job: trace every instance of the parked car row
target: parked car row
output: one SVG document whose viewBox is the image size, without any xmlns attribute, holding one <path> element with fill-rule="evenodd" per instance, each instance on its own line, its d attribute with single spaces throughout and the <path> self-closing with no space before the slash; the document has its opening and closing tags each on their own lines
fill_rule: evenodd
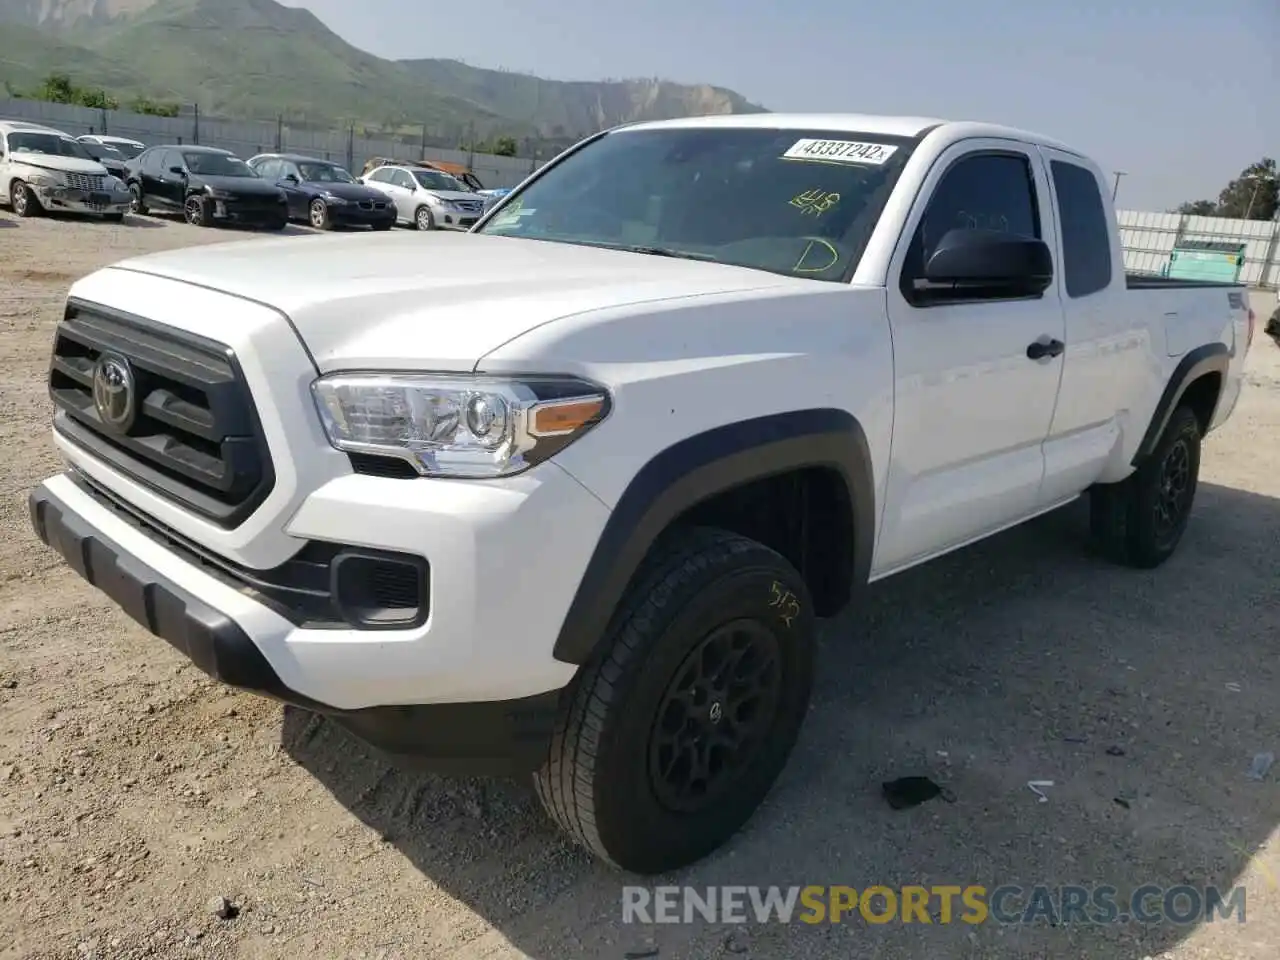
<svg viewBox="0 0 1280 960">
<path fill-rule="evenodd" d="M 361 226 L 385 231 L 400 223 L 420 230 L 467 229 L 508 190 L 486 190 L 474 174 L 458 166 L 457 177 L 441 162 L 403 162 L 381 157 L 368 161 L 358 179 L 337 162 L 294 154 L 264 153 L 245 160 L 221 148 L 187 145 L 148 145 L 124 138 L 96 134 L 74 138 L 60 130 L 20 121 L 0 121 L 0 185 L 14 212 L 23 217 L 58 211 L 95 214 L 118 222 L 125 215 L 178 214 L 194 226 L 235 225 L 282 231 L 292 220 L 322 230 Z"/>
</svg>

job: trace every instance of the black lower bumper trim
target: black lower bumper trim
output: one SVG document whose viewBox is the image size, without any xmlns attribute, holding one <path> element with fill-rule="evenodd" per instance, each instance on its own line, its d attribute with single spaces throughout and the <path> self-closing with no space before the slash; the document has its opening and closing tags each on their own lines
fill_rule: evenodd
<svg viewBox="0 0 1280 960">
<path fill-rule="evenodd" d="M 201 671 L 225 684 L 324 714 L 371 745 L 413 765 L 443 772 L 516 775 L 536 769 L 546 758 L 559 706 L 560 690 L 517 700 L 450 704 L 384 706 L 345 710 L 321 704 L 286 687 L 254 642 L 235 621 L 198 598 L 112 541 L 42 485 L 31 492 L 28 502 L 32 526 L 41 541 L 60 554 L 81 577 L 108 596 L 141 625 L 188 657 Z"/>
</svg>

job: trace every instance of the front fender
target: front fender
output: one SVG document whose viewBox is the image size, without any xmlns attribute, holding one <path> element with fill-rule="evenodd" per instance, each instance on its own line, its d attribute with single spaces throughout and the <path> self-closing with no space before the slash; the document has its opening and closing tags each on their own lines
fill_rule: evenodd
<svg viewBox="0 0 1280 960">
<path fill-rule="evenodd" d="M 799 468 L 824 467 L 834 469 L 844 478 L 853 512 L 851 593 L 867 583 L 872 559 L 875 523 L 875 487 L 871 456 L 866 434 L 858 420 L 844 410 L 817 408 L 769 415 L 721 426 L 676 442 L 650 459 L 628 484 L 611 514 L 577 591 L 553 650 L 556 659 L 575 664 L 585 664 L 605 635 L 611 618 L 639 566 L 658 536 L 684 512 L 713 496 L 749 482 Z"/>
</svg>

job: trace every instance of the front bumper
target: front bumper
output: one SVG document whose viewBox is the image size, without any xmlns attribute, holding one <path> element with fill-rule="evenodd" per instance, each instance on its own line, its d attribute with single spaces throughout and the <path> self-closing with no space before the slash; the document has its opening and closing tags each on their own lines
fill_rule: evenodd
<svg viewBox="0 0 1280 960">
<path fill-rule="evenodd" d="M 104 592 L 144 627 L 189 657 L 199 669 L 227 684 L 324 713 L 376 747 L 436 770 L 479 773 L 514 773 L 536 768 L 545 758 L 560 695 L 577 668 L 554 659 L 552 649 L 578 580 L 568 572 L 583 570 L 608 513 L 602 504 L 560 469 L 548 463 L 538 470 L 539 481 L 510 485 L 350 476 L 329 482 L 306 501 L 288 526 L 298 538 L 314 537 L 321 527 L 332 540 L 420 553 L 431 564 L 429 614 L 421 627 L 387 630 L 302 626 L 253 588 L 182 554 L 159 531 L 128 522 L 91 486 L 69 473 L 47 479 L 28 498 L 35 533 L 87 581 Z M 439 489 L 436 496 L 423 497 L 428 484 Z"/>
<path fill-rule="evenodd" d="M 242 225 L 273 226 L 288 222 L 288 203 L 246 201 L 241 199 L 224 199 L 212 198 L 206 202 L 210 217 L 216 222 Z"/>
<path fill-rule="evenodd" d="M 47 210 L 58 212 L 65 212 L 104 215 L 117 215 L 127 213 L 130 208 L 130 198 L 128 194 L 118 194 L 110 191 L 92 192 L 66 187 L 35 186 L 34 190 L 41 205 Z"/>
<path fill-rule="evenodd" d="M 331 223 L 346 226 L 375 226 L 381 224 L 395 224 L 396 212 L 392 205 L 386 204 L 382 209 L 364 208 L 354 201 L 342 204 L 328 203 L 328 209 Z"/>
</svg>

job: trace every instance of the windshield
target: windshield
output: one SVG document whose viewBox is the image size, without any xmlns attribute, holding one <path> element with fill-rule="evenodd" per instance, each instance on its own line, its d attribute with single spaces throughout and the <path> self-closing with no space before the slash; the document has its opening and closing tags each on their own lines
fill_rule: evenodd
<svg viewBox="0 0 1280 960">
<path fill-rule="evenodd" d="M 84 146 L 69 137 L 50 133 L 28 132 L 10 132 L 8 139 L 9 149 L 15 152 L 22 151 L 53 156 L 70 157 L 88 160 L 94 159 L 84 147 Z"/>
<path fill-rule="evenodd" d="M 745 128 L 701 127 L 617 131 L 581 148 L 514 195 L 477 232 L 558 242 L 615 247 L 708 260 L 825 281 L 843 281 L 860 258 L 871 231 L 916 141 L 909 138 L 842 132 Z"/>
<path fill-rule="evenodd" d="M 356 182 L 350 173 L 341 167 L 334 164 L 313 163 L 299 163 L 299 168 L 303 181 L 311 182 L 352 183 Z"/>
<path fill-rule="evenodd" d="M 462 184 L 450 175 L 439 171 L 425 170 L 414 170 L 413 175 L 419 184 L 425 189 L 447 191 L 468 192 Z"/>
<path fill-rule="evenodd" d="M 188 170 L 197 175 L 252 178 L 259 175 L 243 161 L 231 155 L 216 153 L 193 152 L 183 154 L 183 158 Z"/>
<path fill-rule="evenodd" d="M 109 141 L 107 145 L 119 153 L 126 159 L 132 159 L 138 156 L 146 148 L 141 145 L 136 145 L 121 141 Z"/>
</svg>

